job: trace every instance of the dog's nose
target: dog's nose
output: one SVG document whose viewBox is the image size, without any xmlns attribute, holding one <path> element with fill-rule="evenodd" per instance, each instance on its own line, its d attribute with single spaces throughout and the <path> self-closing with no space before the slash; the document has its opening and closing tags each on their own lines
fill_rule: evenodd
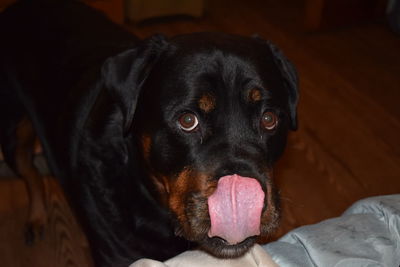
<svg viewBox="0 0 400 267">
<path fill-rule="evenodd" d="M 237 174 L 241 176 L 248 177 L 254 177 L 255 175 L 254 168 L 247 163 L 238 161 L 234 161 L 230 162 L 226 162 L 222 165 L 216 170 L 215 175 L 216 178 L 223 177 L 229 175 Z"/>
</svg>

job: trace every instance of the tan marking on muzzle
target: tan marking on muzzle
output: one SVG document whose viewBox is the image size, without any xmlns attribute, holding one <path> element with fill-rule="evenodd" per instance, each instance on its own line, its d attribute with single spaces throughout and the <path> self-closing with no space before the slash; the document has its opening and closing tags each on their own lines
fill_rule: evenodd
<svg viewBox="0 0 400 267">
<path fill-rule="evenodd" d="M 200 174 L 193 171 L 187 167 L 180 172 L 176 178 L 170 180 L 170 191 L 168 204 L 170 208 L 176 216 L 185 235 L 189 239 L 199 235 L 205 229 L 194 229 L 190 222 L 193 222 L 195 214 L 194 208 L 198 213 L 200 208 L 203 212 L 196 214 L 203 218 L 196 218 L 199 219 L 204 219 L 205 216 L 208 216 L 207 199 L 215 190 L 216 186 L 216 182 L 210 182 L 208 174 Z M 198 194 L 204 199 L 204 203 L 197 203 L 196 207 L 192 206 L 196 204 L 192 202 L 193 194 Z"/>
</svg>

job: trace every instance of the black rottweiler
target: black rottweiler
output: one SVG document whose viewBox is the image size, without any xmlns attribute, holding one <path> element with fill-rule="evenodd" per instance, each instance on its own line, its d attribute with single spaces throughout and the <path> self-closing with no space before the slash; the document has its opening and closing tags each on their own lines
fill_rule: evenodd
<svg viewBox="0 0 400 267">
<path fill-rule="evenodd" d="M 67 196 L 87 234 L 97 266 L 124 266 L 142 257 L 164 260 L 196 245 L 218 257 L 234 257 L 242 255 L 255 243 L 257 236 L 265 236 L 273 230 L 279 219 L 277 194 L 273 186 L 272 167 L 284 150 L 288 130 L 296 128 L 296 108 L 298 99 L 297 76 L 294 68 L 276 47 L 262 39 L 213 33 L 186 34 L 169 39 L 159 35 L 141 41 L 127 31 L 111 23 L 101 14 L 76 1 L 35 0 L 19 2 L 0 15 L 0 88 L 1 144 L 6 159 L 32 189 L 31 198 L 40 198 L 33 188 L 41 186 L 31 160 L 35 135 L 39 138 L 52 173 L 60 180 Z M 29 222 L 34 229 L 46 222 L 31 216 Z M 37 200 L 34 209 L 45 209 L 45 205 Z"/>
</svg>

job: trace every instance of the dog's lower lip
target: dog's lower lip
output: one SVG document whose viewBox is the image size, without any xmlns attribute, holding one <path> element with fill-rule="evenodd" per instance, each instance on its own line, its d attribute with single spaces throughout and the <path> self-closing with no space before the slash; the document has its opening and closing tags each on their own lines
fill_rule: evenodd
<svg viewBox="0 0 400 267">
<path fill-rule="evenodd" d="M 225 240 L 222 238 L 218 237 L 214 237 L 210 238 L 213 239 L 218 240 L 224 244 L 224 246 L 229 247 L 237 247 L 245 244 L 246 243 L 254 241 L 256 238 L 256 236 L 252 236 L 250 237 L 249 237 L 242 241 L 236 244 L 230 244 Z"/>
<path fill-rule="evenodd" d="M 224 240 L 218 237 L 207 238 L 203 243 L 201 247 L 206 251 L 218 258 L 234 258 L 242 256 L 255 244 L 256 237 L 252 236 L 247 238 L 241 242 L 234 245 L 229 244 Z"/>
</svg>

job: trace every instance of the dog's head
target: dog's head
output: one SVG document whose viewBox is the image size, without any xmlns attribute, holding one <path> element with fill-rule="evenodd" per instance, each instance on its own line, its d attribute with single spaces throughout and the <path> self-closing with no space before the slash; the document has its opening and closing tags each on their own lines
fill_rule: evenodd
<svg viewBox="0 0 400 267">
<path fill-rule="evenodd" d="M 277 193 L 274 189 L 272 171 L 273 165 L 283 152 L 288 130 L 297 128 L 296 109 L 298 97 L 297 76 L 294 68 L 274 45 L 259 38 L 250 38 L 221 34 L 202 33 L 178 36 L 169 40 L 159 36 L 147 40 L 140 47 L 109 60 L 104 71 L 121 73 L 107 78 L 120 98 L 124 126 L 127 134 L 133 133 L 137 139 L 147 172 L 162 204 L 166 206 L 176 220 L 176 234 L 198 243 L 207 251 L 219 257 L 235 257 L 243 254 L 252 246 L 259 235 L 267 235 L 278 223 Z"/>
</svg>

